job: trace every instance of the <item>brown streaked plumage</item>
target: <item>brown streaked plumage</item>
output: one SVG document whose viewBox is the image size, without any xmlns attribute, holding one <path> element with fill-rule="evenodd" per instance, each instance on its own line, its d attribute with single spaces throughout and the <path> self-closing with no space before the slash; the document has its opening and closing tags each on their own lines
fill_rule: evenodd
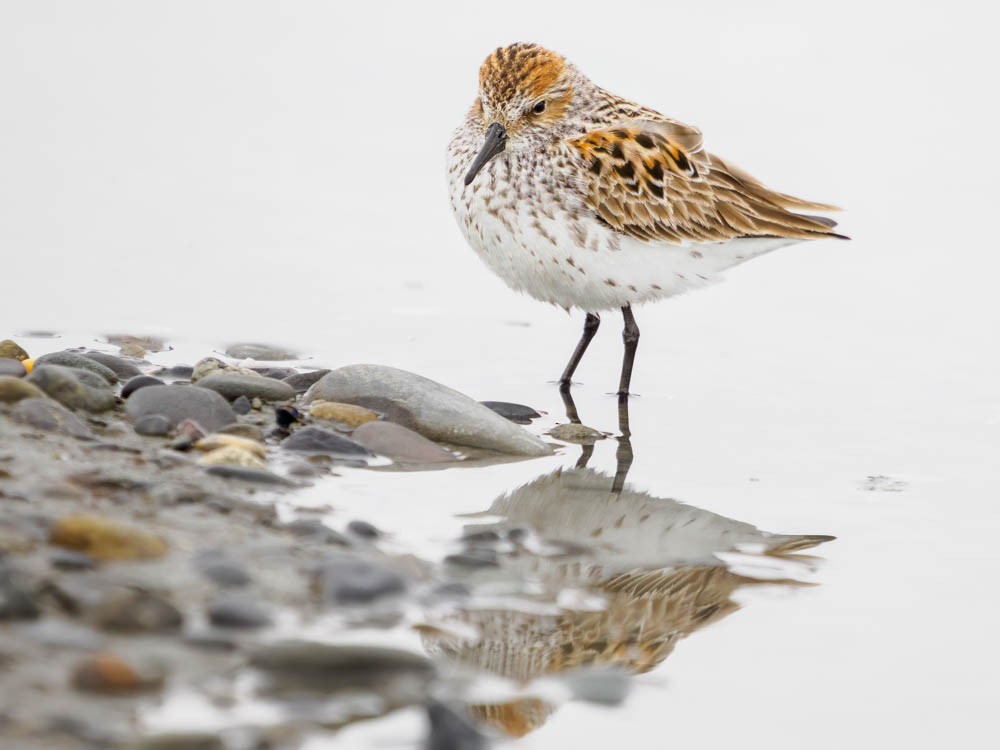
<svg viewBox="0 0 1000 750">
<path fill-rule="evenodd" d="M 807 201 L 772 190 L 746 172 L 704 149 L 702 131 L 599 88 L 559 54 L 533 44 L 519 43 L 494 50 L 480 67 L 478 98 L 449 145 L 449 178 L 453 211 L 470 245 L 507 284 L 540 300 L 587 312 L 584 335 L 559 381 L 566 387 L 598 326 L 600 311 L 621 308 L 625 319 L 625 355 L 618 393 L 627 395 L 639 332 L 630 306 L 672 296 L 713 281 L 728 268 L 783 245 L 805 240 L 844 237 L 834 231 L 835 221 L 811 213 L 836 210 L 833 206 Z"/>
</svg>

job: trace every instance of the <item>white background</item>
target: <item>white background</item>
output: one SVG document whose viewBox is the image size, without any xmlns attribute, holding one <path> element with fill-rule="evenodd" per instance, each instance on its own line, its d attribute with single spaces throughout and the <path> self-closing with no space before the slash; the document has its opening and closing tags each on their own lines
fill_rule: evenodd
<svg viewBox="0 0 1000 750">
<path fill-rule="evenodd" d="M 748 608 L 683 643 L 621 714 L 567 705 L 521 747 L 888 747 L 987 746 L 995 726 L 1000 418 L 998 315 L 996 41 L 983 4 L 749 2 L 651 3 L 506 3 L 2 2 L 0 10 L 0 334 L 51 328 L 70 338 L 113 331 L 159 331 L 184 341 L 269 340 L 294 345 L 328 365 L 368 360 L 409 367 L 478 396 L 524 401 L 557 413 L 560 401 L 550 385 L 577 337 L 580 320 L 508 293 L 464 245 L 447 208 L 444 145 L 475 96 L 477 65 L 496 45 L 530 39 L 560 51 L 603 86 L 703 128 L 708 146 L 784 192 L 843 205 L 842 228 L 854 241 L 798 245 L 750 263 L 710 290 L 637 311 L 643 335 L 634 383 L 635 481 L 641 487 L 781 532 L 835 533 L 819 588 L 788 597 L 748 596 Z M 436 496 L 442 518 L 479 482 L 482 509 L 499 493 L 552 467 L 529 465 L 378 481 L 397 515 L 423 491 L 421 519 Z M 614 430 L 614 404 L 603 396 L 617 379 L 618 321 L 609 320 L 581 370 L 578 400 L 584 420 Z M 902 493 L 862 491 L 869 474 L 904 482 Z M 610 469 L 613 446 L 600 448 L 594 462 Z"/>
</svg>

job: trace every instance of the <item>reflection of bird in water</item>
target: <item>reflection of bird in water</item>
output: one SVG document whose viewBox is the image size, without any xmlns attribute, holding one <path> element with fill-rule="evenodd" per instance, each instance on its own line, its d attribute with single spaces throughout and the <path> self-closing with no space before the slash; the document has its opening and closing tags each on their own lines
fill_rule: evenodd
<svg viewBox="0 0 1000 750">
<path fill-rule="evenodd" d="M 483 515 L 503 517 L 500 522 L 472 527 L 471 532 L 528 527 L 543 541 L 570 552 L 548 556 L 520 551 L 501 557 L 502 572 L 509 578 L 542 584 L 550 603 L 566 588 L 583 588 L 601 595 L 606 605 L 597 612 L 561 608 L 545 614 L 516 607 L 467 608 L 459 618 L 479 631 L 475 642 L 428 635 L 427 649 L 455 662 L 526 684 L 537 678 L 587 666 L 617 667 L 631 673 L 644 673 L 664 661 L 681 638 L 729 615 L 740 607 L 731 598 L 737 588 L 762 581 L 733 572 L 717 554 L 750 549 L 767 556 L 784 557 L 832 539 L 828 536 L 771 534 L 751 525 L 669 499 L 659 498 L 624 485 L 623 459 L 631 461 L 631 448 L 624 452 L 619 445 L 619 469 L 613 477 L 584 467 L 560 468 L 498 498 Z M 470 707 L 473 715 L 519 737 L 539 726 L 556 707 L 533 696 L 511 701 Z M 793 585 L 797 582 L 786 580 L 774 583 Z M 469 574 L 474 588 L 477 575 Z"/>
</svg>

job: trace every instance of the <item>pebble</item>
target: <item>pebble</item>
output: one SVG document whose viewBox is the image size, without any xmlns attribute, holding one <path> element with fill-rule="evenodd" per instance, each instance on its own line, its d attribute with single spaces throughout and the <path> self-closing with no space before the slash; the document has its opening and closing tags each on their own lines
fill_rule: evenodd
<svg viewBox="0 0 1000 750">
<path fill-rule="evenodd" d="M 206 466 L 212 466 L 223 465 L 235 467 L 242 467 L 256 469 L 266 469 L 266 463 L 259 458 L 254 453 L 235 446 L 230 445 L 217 448 L 206 453 L 198 459 L 197 463 Z"/>
<path fill-rule="evenodd" d="M 145 436 L 161 437 L 169 434 L 171 426 L 169 418 L 161 414 L 147 414 L 135 420 L 134 429 L 136 433 Z"/>
<path fill-rule="evenodd" d="M 309 389 L 305 397 L 307 402 L 319 400 L 353 403 L 359 403 L 359 399 L 374 397 L 384 399 L 397 405 L 411 414 L 417 431 L 430 439 L 491 450 L 503 453 L 531 456 L 549 455 L 552 451 L 550 446 L 535 436 L 465 395 L 443 385 L 413 373 L 381 365 L 350 365 L 330 372 Z"/>
<path fill-rule="evenodd" d="M 541 417 L 540 413 L 530 407 L 523 405 L 509 402 L 495 401 L 482 401 L 481 403 L 488 408 L 507 419 L 518 424 L 530 424 L 532 420 Z"/>
<path fill-rule="evenodd" d="M 216 434 L 223 434 L 234 435 L 258 442 L 263 442 L 264 437 L 263 431 L 255 425 L 243 423 L 234 423 L 218 430 Z"/>
<path fill-rule="evenodd" d="M 25 367 L 19 360 L 12 358 L 4 357 L 0 359 L 0 376 L 20 378 L 24 376 L 27 372 Z"/>
<path fill-rule="evenodd" d="M 337 422 L 352 428 L 375 420 L 379 417 L 374 411 L 355 405 L 324 401 L 314 401 L 310 407 L 309 414 L 312 418 Z"/>
<path fill-rule="evenodd" d="M 250 376 L 256 376 L 253 370 L 229 364 L 215 357 L 208 357 L 200 360 L 194 365 L 190 379 L 192 383 L 196 383 L 203 378 L 213 374 L 220 374 L 224 373 L 245 375 Z"/>
<path fill-rule="evenodd" d="M 95 568 L 95 560 L 89 555 L 67 549 L 57 548 L 52 551 L 49 557 L 50 564 L 56 569 L 65 570 L 89 570 Z"/>
<path fill-rule="evenodd" d="M 244 595 L 237 596 L 226 594 L 218 596 L 210 602 L 207 608 L 208 619 L 214 626 L 240 628 L 256 628 L 270 626 L 273 622 L 269 609 L 261 604 L 256 600 Z"/>
<path fill-rule="evenodd" d="M 9 339 L 0 341 L 0 358 L 7 358 L 22 361 L 29 358 L 29 354 L 15 342 Z"/>
<path fill-rule="evenodd" d="M 252 371 L 261 376 L 278 380 L 282 380 L 298 373 L 294 368 L 286 367 L 253 367 Z"/>
<path fill-rule="evenodd" d="M 119 379 L 124 380 L 140 375 L 141 371 L 134 363 L 117 356 L 103 352 L 95 351 L 88 351 L 83 353 L 84 356 L 106 367 L 111 370 L 117 375 Z"/>
<path fill-rule="evenodd" d="M 498 567 L 499 563 L 496 550 L 483 547 L 472 547 L 461 553 L 448 555 L 444 559 L 445 564 L 471 569 L 491 567 Z"/>
<path fill-rule="evenodd" d="M 547 434 L 554 438 L 563 442 L 585 445 L 592 444 L 607 437 L 601 432 L 588 426 L 576 423 L 565 423 L 557 426 L 549 430 Z"/>
<path fill-rule="evenodd" d="M 371 451 L 403 463 L 426 464 L 452 462 L 458 460 L 454 455 L 434 442 L 403 426 L 390 422 L 375 421 L 360 425 L 352 434 L 353 439 Z"/>
<path fill-rule="evenodd" d="M 339 532 L 327 526 L 318 519 L 310 519 L 298 518 L 287 523 L 282 527 L 297 537 L 309 541 L 327 544 L 335 544 L 343 546 L 351 546 L 350 540 Z"/>
<path fill-rule="evenodd" d="M 249 453 L 263 460 L 267 456 L 266 447 L 261 443 L 255 440 L 227 433 L 214 433 L 200 439 L 195 443 L 194 447 L 200 450 L 208 452 L 217 450 L 221 448 L 235 448 Z"/>
<path fill-rule="evenodd" d="M 174 380 L 191 380 L 194 372 L 194 366 L 183 364 L 178 364 L 165 369 L 159 372 L 160 375 L 166 378 Z"/>
<path fill-rule="evenodd" d="M 235 413 L 239 415 L 246 415 L 251 411 L 252 407 L 251 401 L 244 395 L 241 395 L 234 399 L 231 405 Z"/>
<path fill-rule="evenodd" d="M 233 400 L 241 396 L 252 400 L 256 398 L 269 402 L 291 400 L 295 395 L 294 390 L 284 382 L 261 376 L 256 374 L 248 375 L 225 373 L 214 373 L 201 378 L 197 382 L 197 387 L 209 389 L 218 393 L 228 400 Z"/>
<path fill-rule="evenodd" d="M 237 479 L 243 481 L 260 484 L 288 487 L 298 487 L 297 483 L 286 478 L 264 469 L 226 464 L 220 464 L 207 466 L 207 473 L 229 479 Z"/>
<path fill-rule="evenodd" d="M 42 398 L 46 395 L 37 386 L 23 379 L 19 376 L 12 376 L 0 375 L 0 403 L 14 403 L 22 400 L 26 398 Z"/>
<path fill-rule="evenodd" d="M 280 673 L 285 679 L 297 682 L 300 687 L 322 690 L 326 686 L 351 685 L 351 678 L 362 676 L 384 678 L 392 672 L 416 673 L 430 678 L 435 672 L 432 662 L 423 655 L 398 649 L 364 645 L 333 644 L 300 640 L 288 640 L 259 645 L 250 655 L 250 664 L 267 673 Z"/>
<path fill-rule="evenodd" d="M 49 540 L 51 544 L 85 553 L 98 560 L 152 559 L 161 557 L 167 552 L 167 543 L 161 538 L 136 528 L 95 516 L 82 515 L 64 516 L 55 521 L 50 530 Z"/>
<path fill-rule="evenodd" d="M 487 746 L 486 739 L 466 716 L 464 711 L 458 711 L 439 701 L 431 701 L 426 708 L 430 727 L 429 735 L 423 750 L 485 750 Z"/>
<path fill-rule="evenodd" d="M 77 352 L 69 351 L 61 351 L 47 354 L 36 359 L 35 367 L 43 365 L 54 365 L 87 371 L 98 375 L 109 384 L 114 384 L 118 382 L 118 376 L 114 371 L 97 361 Z"/>
<path fill-rule="evenodd" d="M 93 434 L 89 426 L 78 417 L 61 405 L 47 398 L 27 398 L 18 402 L 10 413 L 12 419 L 16 422 L 40 429 L 80 438 L 92 438 Z"/>
<path fill-rule="evenodd" d="M 226 356 L 239 360 L 250 359 L 261 361 L 285 361 L 299 358 L 297 354 L 272 345 L 253 343 L 238 343 L 228 347 L 225 352 Z"/>
<path fill-rule="evenodd" d="M 314 384 L 331 371 L 328 369 L 320 369 L 318 370 L 298 373 L 289 376 L 283 379 L 285 383 L 292 387 L 296 394 L 300 394 L 304 393 Z"/>
<path fill-rule="evenodd" d="M 201 574 L 217 585 L 224 588 L 237 588 L 249 585 L 252 579 L 244 566 L 220 550 L 204 550 L 195 556 L 194 565 Z"/>
<path fill-rule="evenodd" d="M 26 379 L 66 407 L 97 413 L 109 410 L 115 405 L 115 395 L 106 382 L 98 376 L 85 370 L 52 364 L 41 364 L 35 366 Z"/>
<path fill-rule="evenodd" d="M 88 616 L 101 629 L 112 632 L 145 633 L 172 631 L 179 629 L 183 623 L 183 616 L 178 608 L 163 596 L 138 589 L 120 589 L 89 609 Z"/>
<path fill-rule="evenodd" d="M 163 414 L 169 418 L 173 427 L 188 418 L 195 420 L 206 429 L 213 432 L 236 421 L 236 416 L 228 402 L 216 392 L 206 389 L 187 386 L 167 385 L 145 387 L 133 393 L 126 402 L 126 412 L 134 419 L 150 414 Z"/>
<path fill-rule="evenodd" d="M 307 426 L 297 430 L 282 442 L 281 446 L 287 450 L 345 456 L 366 456 L 370 455 L 366 448 L 353 440 L 327 429 L 315 426 Z"/>
<path fill-rule="evenodd" d="M 353 520 L 347 524 L 347 530 L 357 536 L 368 539 L 375 539 L 382 535 L 378 528 L 368 522 L 360 520 Z"/>
<path fill-rule="evenodd" d="M 320 564 L 314 575 L 314 585 L 324 603 L 329 606 L 365 604 L 389 595 L 397 595 L 406 591 L 406 581 L 399 573 L 382 563 L 357 557 L 342 556 L 331 558 Z"/>
<path fill-rule="evenodd" d="M 155 385 L 165 385 L 164 381 L 152 376 L 146 375 L 139 375 L 128 380 L 123 386 L 120 394 L 123 399 L 126 399 L 136 391 L 142 388 Z"/>
<path fill-rule="evenodd" d="M 105 652 L 88 657 L 76 664 L 72 671 L 71 682 L 76 689 L 87 692 L 122 695 L 160 688 L 164 684 L 165 672 L 161 667 L 150 664 L 139 669 L 113 653 Z"/>
</svg>

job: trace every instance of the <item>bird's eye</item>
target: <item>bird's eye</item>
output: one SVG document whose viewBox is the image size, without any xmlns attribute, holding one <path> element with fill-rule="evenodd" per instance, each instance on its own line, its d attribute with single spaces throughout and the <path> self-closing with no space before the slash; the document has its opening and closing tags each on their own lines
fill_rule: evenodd
<svg viewBox="0 0 1000 750">
<path fill-rule="evenodd" d="M 540 114 L 544 112 L 547 104 L 545 100 L 540 100 L 532 106 L 532 111 L 536 114 Z"/>
</svg>

